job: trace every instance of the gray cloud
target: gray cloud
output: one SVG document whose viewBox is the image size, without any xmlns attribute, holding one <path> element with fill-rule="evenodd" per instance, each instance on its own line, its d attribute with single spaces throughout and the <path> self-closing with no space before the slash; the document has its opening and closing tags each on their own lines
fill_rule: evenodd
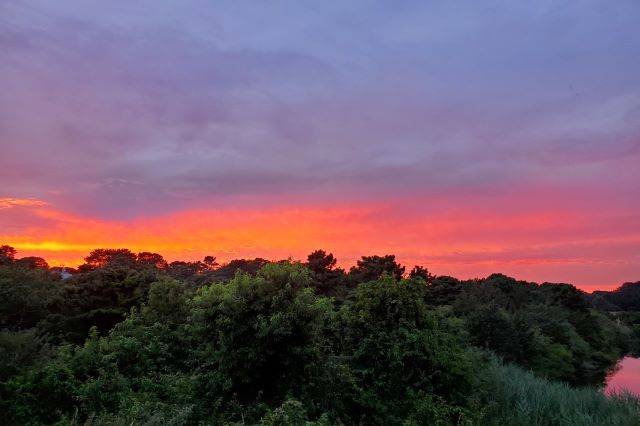
<svg viewBox="0 0 640 426">
<path fill-rule="evenodd" d="M 447 191 L 456 194 L 490 188 L 533 185 L 570 186 L 598 180 L 604 193 L 620 191 L 620 181 L 633 185 L 640 177 L 628 168 L 628 157 L 640 158 L 640 85 L 640 39 L 635 37 L 640 8 L 635 2 L 562 4 L 547 1 L 524 6 L 498 2 L 492 7 L 448 3 L 410 4 L 400 7 L 328 4 L 264 6 L 229 2 L 214 6 L 208 3 L 120 2 L 95 3 L 63 2 L 14 2 L 0 6 L 0 47 L 3 56 L 0 73 L 6 87 L 0 102 L 0 176 L 5 194 L 63 202 L 72 209 L 104 216 L 124 216 L 196 206 L 201 203 L 233 203 L 237 196 L 326 198 L 387 197 L 401 193 L 426 195 Z"/>
</svg>

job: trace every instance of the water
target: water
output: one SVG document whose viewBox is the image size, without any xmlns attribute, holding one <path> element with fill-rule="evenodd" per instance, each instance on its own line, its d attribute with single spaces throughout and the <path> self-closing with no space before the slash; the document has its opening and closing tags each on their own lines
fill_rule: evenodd
<svg viewBox="0 0 640 426">
<path fill-rule="evenodd" d="M 605 393 L 609 394 L 613 391 L 619 391 L 625 389 L 640 396 L 640 358 L 624 357 L 618 364 L 613 372 L 608 376 L 605 389 Z"/>
</svg>

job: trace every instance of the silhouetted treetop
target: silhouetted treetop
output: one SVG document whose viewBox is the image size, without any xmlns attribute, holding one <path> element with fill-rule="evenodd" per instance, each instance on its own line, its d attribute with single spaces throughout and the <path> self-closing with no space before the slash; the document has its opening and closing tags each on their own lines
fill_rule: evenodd
<svg viewBox="0 0 640 426">
<path fill-rule="evenodd" d="M 358 264 L 350 269 L 349 274 L 351 280 L 359 283 L 363 282 L 372 281 L 378 279 L 385 273 L 394 277 L 398 280 L 401 279 L 405 271 L 405 267 L 396 262 L 395 255 L 391 255 L 379 256 L 376 255 L 372 256 L 364 256 L 356 262 Z"/>
<path fill-rule="evenodd" d="M 30 256 L 28 257 L 24 257 L 16 260 L 15 263 L 20 266 L 31 269 L 48 269 L 49 267 L 48 263 L 41 257 Z"/>
<path fill-rule="evenodd" d="M 8 245 L 3 245 L 1 246 L 0 247 L 0 265 L 4 264 L 8 264 L 12 262 L 13 262 L 14 259 L 17 252 L 16 249 Z"/>
<path fill-rule="evenodd" d="M 612 291 L 594 291 L 590 296 L 592 303 L 605 310 L 610 311 L 640 311 L 640 281 L 636 282 L 626 282 L 616 289 Z"/>
<path fill-rule="evenodd" d="M 307 260 L 307 265 L 310 270 L 314 272 L 319 273 L 325 271 L 331 270 L 336 266 L 337 260 L 332 253 L 327 254 L 324 250 L 316 250 L 308 255 Z"/>
<path fill-rule="evenodd" d="M 148 252 L 142 252 L 137 254 L 136 260 L 139 265 L 144 267 L 145 266 L 152 267 L 160 269 L 165 269 L 168 265 L 167 261 L 164 259 L 162 255 L 156 253 Z"/>
<path fill-rule="evenodd" d="M 429 272 L 427 268 L 417 265 L 410 271 L 409 276 L 411 278 L 418 278 L 422 279 L 427 282 L 432 282 L 435 277 Z"/>
<path fill-rule="evenodd" d="M 112 267 L 117 267 L 134 268 L 136 263 L 137 257 L 135 254 L 128 249 L 95 249 L 85 259 L 85 264 L 80 266 L 80 270 L 87 271 L 99 268 Z"/>
</svg>

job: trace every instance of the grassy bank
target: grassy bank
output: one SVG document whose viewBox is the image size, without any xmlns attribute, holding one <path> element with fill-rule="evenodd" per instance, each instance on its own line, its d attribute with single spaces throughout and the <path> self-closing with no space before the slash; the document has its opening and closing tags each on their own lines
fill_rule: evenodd
<svg viewBox="0 0 640 426">
<path fill-rule="evenodd" d="M 488 411 L 483 417 L 483 424 L 490 425 L 605 425 L 615 426 L 640 425 L 640 399 L 631 394 L 623 393 L 607 397 L 595 388 L 573 388 L 564 383 L 547 381 L 513 365 L 504 364 L 494 359 L 489 365 L 489 380 L 487 386 Z"/>
</svg>

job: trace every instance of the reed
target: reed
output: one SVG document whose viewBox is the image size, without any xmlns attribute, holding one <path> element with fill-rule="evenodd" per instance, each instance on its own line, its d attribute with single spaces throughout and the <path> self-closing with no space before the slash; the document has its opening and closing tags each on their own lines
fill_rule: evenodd
<svg viewBox="0 0 640 426">
<path fill-rule="evenodd" d="M 596 388 L 573 388 L 561 382 L 552 382 L 535 376 L 531 373 L 513 365 L 502 363 L 495 358 L 490 364 L 488 372 L 489 376 L 486 398 L 488 405 L 483 423 L 489 425 L 572 425 L 604 425 L 615 426 L 640 425 L 640 398 L 627 392 L 622 392 L 607 396 Z"/>
</svg>

